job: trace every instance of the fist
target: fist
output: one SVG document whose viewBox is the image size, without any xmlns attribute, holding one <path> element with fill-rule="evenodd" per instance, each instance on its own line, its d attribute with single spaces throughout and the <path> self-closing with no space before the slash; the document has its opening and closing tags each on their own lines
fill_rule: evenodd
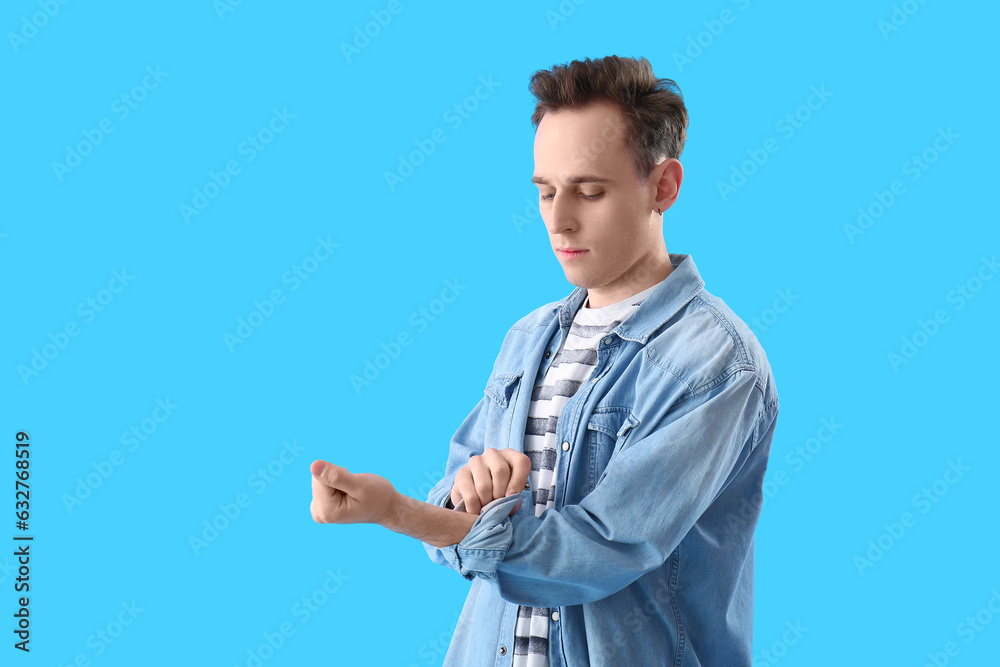
<svg viewBox="0 0 1000 667">
<path fill-rule="evenodd" d="M 496 499 L 519 493 L 525 489 L 531 468 L 530 459 L 527 455 L 510 448 L 497 449 L 488 447 L 482 454 L 470 457 L 468 463 L 457 472 L 451 493 L 452 504 L 457 507 L 460 501 L 465 500 L 465 511 L 478 515 L 483 506 Z M 520 506 L 519 501 L 510 514 L 515 513 Z"/>
<path fill-rule="evenodd" d="M 312 482 L 312 502 L 310 508 L 312 518 L 318 523 L 383 523 L 390 519 L 398 493 L 387 479 L 372 473 L 352 473 L 345 468 L 318 459 L 311 464 Z"/>
</svg>

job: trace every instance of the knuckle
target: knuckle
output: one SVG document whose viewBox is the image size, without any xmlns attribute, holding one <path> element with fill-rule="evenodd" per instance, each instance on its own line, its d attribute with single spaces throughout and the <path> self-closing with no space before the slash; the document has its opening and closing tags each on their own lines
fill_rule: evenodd
<svg viewBox="0 0 1000 667">
<path fill-rule="evenodd" d="M 330 523 L 327 508 L 320 502 L 313 501 L 310 507 L 311 514 L 313 519 L 316 523 Z"/>
</svg>

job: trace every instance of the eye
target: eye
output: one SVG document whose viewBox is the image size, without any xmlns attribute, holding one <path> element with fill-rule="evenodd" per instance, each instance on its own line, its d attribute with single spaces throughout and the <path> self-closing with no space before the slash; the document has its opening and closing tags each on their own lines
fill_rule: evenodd
<svg viewBox="0 0 1000 667">
<path fill-rule="evenodd" d="M 589 201 L 595 201 L 603 195 L 603 193 L 599 193 L 592 195 L 588 195 L 581 193 L 582 196 Z M 549 200 L 555 195 L 551 194 L 545 195 L 540 195 L 540 200 Z"/>
</svg>

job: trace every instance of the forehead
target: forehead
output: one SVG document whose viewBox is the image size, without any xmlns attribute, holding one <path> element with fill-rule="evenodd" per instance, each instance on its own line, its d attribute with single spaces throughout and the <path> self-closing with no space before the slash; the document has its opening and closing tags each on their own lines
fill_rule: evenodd
<svg viewBox="0 0 1000 667">
<path fill-rule="evenodd" d="M 597 101 L 580 110 L 563 110 L 545 113 L 536 130 L 534 145 L 535 175 L 550 180 L 561 180 L 563 176 L 578 173 L 600 173 L 609 177 L 624 168 L 630 168 L 624 144 L 624 122 L 619 108 L 611 102 Z"/>
</svg>

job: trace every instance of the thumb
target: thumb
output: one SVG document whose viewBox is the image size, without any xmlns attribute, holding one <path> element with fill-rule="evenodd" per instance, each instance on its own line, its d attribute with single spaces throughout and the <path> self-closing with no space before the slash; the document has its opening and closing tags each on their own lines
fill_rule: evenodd
<svg viewBox="0 0 1000 667">
<path fill-rule="evenodd" d="M 348 491 L 352 490 L 353 486 L 352 474 L 345 468 L 322 460 L 318 460 L 311 463 L 310 470 L 313 476 L 317 478 L 320 482 L 329 487 L 344 491 Z"/>
</svg>

